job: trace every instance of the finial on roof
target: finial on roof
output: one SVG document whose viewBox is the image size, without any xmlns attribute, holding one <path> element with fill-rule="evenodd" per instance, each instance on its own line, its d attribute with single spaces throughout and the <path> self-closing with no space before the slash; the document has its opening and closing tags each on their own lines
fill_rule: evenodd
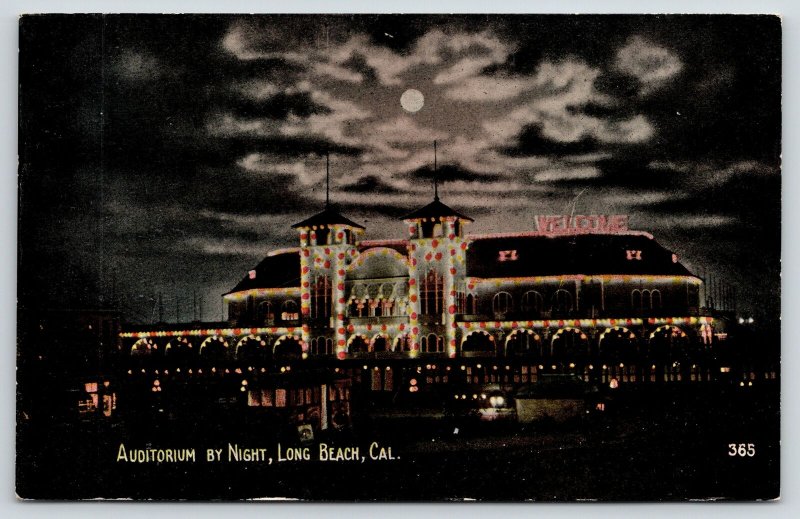
<svg viewBox="0 0 800 519">
<path fill-rule="evenodd" d="M 329 186 L 329 153 L 330 152 L 326 151 L 326 197 L 325 208 L 328 209 L 330 205 Z"/>
<path fill-rule="evenodd" d="M 438 184 L 437 161 L 437 142 L 438 141 L 434 140 L 434 175 L 433 173 L 434 181 L 434 201 L 439 201 L 438 192 Z"/>
</svg>

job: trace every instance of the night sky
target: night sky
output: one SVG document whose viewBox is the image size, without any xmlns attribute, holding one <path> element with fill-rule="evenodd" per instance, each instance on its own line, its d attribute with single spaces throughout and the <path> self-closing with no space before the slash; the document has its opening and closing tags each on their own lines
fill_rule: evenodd
<svg viewBox="0 0 800 519">
<path fill-rule="evenodd" d="M 115 301 L 131 322 L 152 322 L 158 318 L 157 294 L 163 294 L 165 320 L 191 320 L 193 293 L 203 302 L 203 320 L 221 319 L 221 294 L 231 289 L 270 249 L 296 245 L 291 225 L 322 209 L 325 198 L 325 151 L 331 152 L 331 198 L 343 214 L 367 227 L 366 238 L 404 237 L 404 226 L 397 218 L 432 200 L 433 141 L 437 139 L 441 199 L 474 219 L 471 233 L 533 230 L 535 214 L 629 214 L 631 228 L 649 231 L 692 271 L 736 286 L 740 311 L 763 322 L 777 318 L 780 306 L 780 20 L 769 16 L 130 16 L 57 16 L 24 17 L 20 27 L 20 158 L 19 295 L 21 308 L 96 307 Z M 405 111 L 399 99 L 408 88 L 421 91 L 425 103 L 418 112 Z"/>
</svg>

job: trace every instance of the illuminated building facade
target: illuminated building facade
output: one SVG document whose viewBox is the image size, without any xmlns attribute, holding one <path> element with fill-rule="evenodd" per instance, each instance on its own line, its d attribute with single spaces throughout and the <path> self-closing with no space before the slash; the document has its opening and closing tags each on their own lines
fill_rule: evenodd
<svg viewBox="0 0 800 519">
<path fill-rule="evenodd" d="M 265 361 L 483 357 L 528 359 L 547 364 L 586 363 L 600 357 L 615 362 L 653 361 L 662 364 L 708 349 L 719 339 L 719 321 L 700 313 L 701 279 L 689 272 L 675 254 L 661 246 L 646 232 L 628 230 L 626 216 L 539 216 L 536 231 L 512 234 L 467 235 L 464 230 L 473 221 L 442 203 L 436 195 L 433 202 L 403 217 L 405 239 L 372 241 L 362 239 L 365 229 L 326 205 L 325 210 L 293 226 L 298 234 L 298 246 L 271 252 L 226 295 L 229 322 L 186 327 L 159 327 L 126 331 L 120 335 L 132 355 Z"/>
</svg>

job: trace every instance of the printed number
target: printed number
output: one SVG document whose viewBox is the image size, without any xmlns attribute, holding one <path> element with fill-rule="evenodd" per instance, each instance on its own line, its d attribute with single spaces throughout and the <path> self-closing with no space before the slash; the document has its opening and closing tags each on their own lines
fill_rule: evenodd
<svg viewBox="0 0 800 519">
<path fill-rule="evenodd" d="M 738 456 L 741 457 L 755 457 L 755 444 L 751 443 L 746 444 L 742 443 L 738 444 L 732 443 L 728 445 L 729 450 L 728 455 L 732 457 Z"/>
</svg>

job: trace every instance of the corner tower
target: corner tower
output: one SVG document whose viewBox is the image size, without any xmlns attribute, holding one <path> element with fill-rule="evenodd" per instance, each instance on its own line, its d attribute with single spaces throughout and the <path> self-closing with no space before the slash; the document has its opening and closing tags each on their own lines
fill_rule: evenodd
<svg viewBox="0 0 800 519">
<path fill-rule="evenodd" d="M 300 249 L 301 312 L 305 323 L 303 327 L 304 340 L 308 341 L 308 334 L 333 335 L 336 355 L 342 359 L 346 350 L 345 321 L 345 281 L 346 267 L 357 252 L 356 246 L 357 236 L 364 232 L 364 227 L 343 216 L 331 207 L 329 193 L 329 158 L 326 157 L 326 203 L 323 211 L 292 226 L 299 233 Z"/>
<path fill-rule="evenodd" d="M 409 239 L 408 251 L 409 263 L 409 310 L 412 347 L 422 353 L 445 353 L 450 357 L 456 357 L 457 348 L 455 315 L 464 312 L 466 297 L 466 269 L 465 254 L 467 243 L 464 238 L 464 227 L 473 220 L 450 208 L 439 200 L 435 165 L 434 167 L 434 200 L 427 205 L 403 217 L 408 229 Z"/>
</svg>

